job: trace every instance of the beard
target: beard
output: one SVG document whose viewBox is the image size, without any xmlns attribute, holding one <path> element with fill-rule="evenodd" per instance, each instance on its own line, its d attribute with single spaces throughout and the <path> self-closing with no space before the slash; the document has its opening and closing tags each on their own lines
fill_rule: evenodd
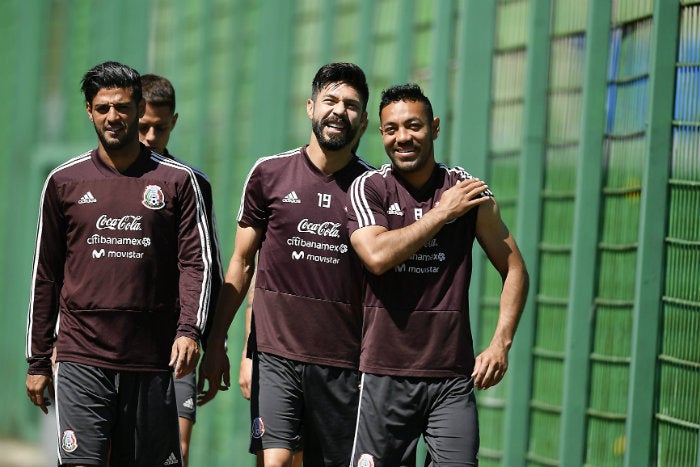
<svg viewBox="0 0 700 467">
<path fill-rule="evenodd" d="M 403 159 L 399 156 L 395 154 L 388 154 L 393 166 L 397 172 L 405 174 L 410 174 L 424 170 L 426 166 L 432 162 L 432 147 L 428 148 L 423 148 L 413 159 Z"/>
<path fill-rule="evenodd" d="M 347 146 L 353 142 L 358 132 L 359 128 L 357 127 L 352 127 L 349 121 L 343 118 L 330 118 L 328 117 L 321 120 L 313 120 L 312 125 L 312 130 L 321 148 L 331 151 L 339 150 Z M 344 128 L 340 134 L 336 134 L 326 137 L 323 132 L 324 126 L 326 126 L 330 120 L 338 121 L 339 120 L 343 122 Z"/>
<path fill-rule="evenodd" d="M 122 149 L 131 143 L 136 139 L 138 139 L 138 118 L 133 122 L 127 122 L 125 125 L 125 132 L 120 137 L 108 139 L 106 136 L 106 131 L 98 129 L 94 122 L 95 131 L 102 145 L 105 149 L 114 150 Z"/>
</svg>

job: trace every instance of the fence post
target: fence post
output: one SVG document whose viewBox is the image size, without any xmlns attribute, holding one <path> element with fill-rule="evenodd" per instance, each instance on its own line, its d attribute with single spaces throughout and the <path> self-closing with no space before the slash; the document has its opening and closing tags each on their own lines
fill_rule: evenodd
<svg viewBox="0 0 700 467">
<path fill-rule="evenodd" d="M 679 14 L 679 1 L 657 1 L 654 7 L 654 25 L 652 42 L 648 118 L 648 135 L 642 184 L 638 248 L 632 328 L 632 343 L 627 413 L 625 467 L 649 465 L 651 453 L 655 451 L 653 436 L 655 414 L 657 363 L 659 336 L 661 325 L 661 305 L 664 289 L 663 285 L 666 224 L 668 211 L 667 200 L 674 97 Z"/>
</svg>

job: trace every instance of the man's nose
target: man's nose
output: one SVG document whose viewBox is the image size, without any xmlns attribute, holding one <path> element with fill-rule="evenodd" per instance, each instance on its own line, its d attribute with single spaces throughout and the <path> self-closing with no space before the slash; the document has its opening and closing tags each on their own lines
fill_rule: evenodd
<svg viewBox="0 0 700 467">
<path fill-rule="evenodd" d="M 150 142 L 155 141 L 156 137 L 155 130 L 154 128 L 149 128 L 147 132 L 146 131 L 145 139 Z"/>
<path fill-rule="evenodd" d="M 117 111 L 115 106 L 111 105 L 110 104 L 107 114 L 107 118 L 110 120 L 115 120 L 121 118 L 119 112 Z"/>
<path fill-rule="evenodd" d="M 401 127 L 397 129 L 396 134 L 396 140 L 400 142 L 410 141 L 410 134 L 408 130 Z"/>
<path fill-rule="evenodd" d="M 334 105 L 333 112 L 337 115 L 343 115 L 347 113 L 347 108 L 345 104 L 341 101 L 342 102 L 339 102 Z"/>
</svg>

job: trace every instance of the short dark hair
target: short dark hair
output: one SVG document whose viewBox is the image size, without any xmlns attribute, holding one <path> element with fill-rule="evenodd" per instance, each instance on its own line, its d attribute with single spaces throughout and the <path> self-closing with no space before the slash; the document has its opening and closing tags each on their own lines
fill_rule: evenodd
<svg viewBox="0 0 700 467">
<path fill-rule="evenodd" d="M 142 87 L 140 74 L 134 69 L 126 65 L 112 61 L 108 61 L 97 65 L 84 74 L 81 83 L 81 89 L 84 94 L 86 102 L 91 104 L 95 96 L 101 89 L 122 88 L 132 88 L 132 99 L 137 103 L 141 101 L 142 97 Z"/>
<path fill-rule="evenodd" d="M 143 96 L 148 104 L 154 106 L 164 106 L 169 108 L 174 114 L 176 105 L 175 91 L 173 85 L 167 78 L 153 74 L 145 74 L 141 76 Z"/>
<path fill-rule="evenodd" d="M 380 104 L 379 107 L 379 115 L 381 120 L 381 111 L 388 105 L 400 101 L 404 101 L 419 102 L 423 104 L 426 110 L 429 122 L 432 122 L 433 118 L 433 109 L 430 101 L 423 93 L 419 85 L 412 83 L 397 85 L 388 88 L 382 91 Z"/>
<path fill-rule="evenodd" d="M 319 92 L 327 85 L 331 83 L 344 83 L 357 90 L 361 97 L 363 110 L 366 110 L 369 97 L 369 92 L 365 74 L 361 68 L 353 63 L 341 62 L 336 62 L 323 65 L 317 72 L 312 83 L 312 99 L 315 99 Z"/>
</svg>

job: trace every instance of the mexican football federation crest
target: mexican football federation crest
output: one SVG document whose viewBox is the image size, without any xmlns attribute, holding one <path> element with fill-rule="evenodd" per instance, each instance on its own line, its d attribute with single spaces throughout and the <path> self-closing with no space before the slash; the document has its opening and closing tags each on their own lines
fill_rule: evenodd
<svg viewBox="0 0 700 467">
<path fill-rule="evenodd" d="M 78 446 L 77 436 L 73 430 L 65 430 L 62 436 L 61 442 L 61 446 L 65 452 L 72 452 L 76 450 Z"/>
<path fill-rule="evenodd" d="M 148 185 L 145 189 L 143 195 L 142 204 L 146 207 L 153 210 L 162 209 L 165 205 L 165 199 L 164 194 L 162 190 L 159 186 L 155 185 Z"/>
<path fill-rule="evenodd" d="M 263 420 L 261 417 L 258 417 L 254 419 L 251 432 L 253 438 L 259 439 L 263 436 L 265 432 L 265 428 Z"/>
<path fill-rule="evenodd" d="M 374 467 L 375 463 L 374 464 L 374 459 L 372 455 L 365 453 L 359 457 L 357 464 L 357 467 Z"/>
</svg>

